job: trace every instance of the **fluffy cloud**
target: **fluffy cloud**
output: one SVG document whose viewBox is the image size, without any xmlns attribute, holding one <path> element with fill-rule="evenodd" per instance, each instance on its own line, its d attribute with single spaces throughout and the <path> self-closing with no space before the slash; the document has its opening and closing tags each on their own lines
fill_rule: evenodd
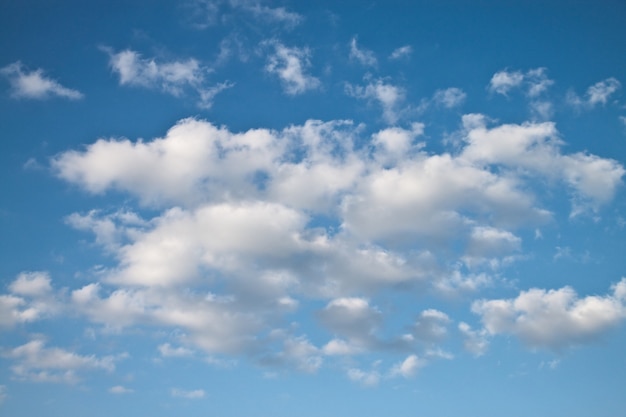
<svg viewBox="0 0 626 417">
<path fill-rule="evenodd" d="M 199 97 L 198 106 L 205 108 L 210 108 L 214 97 L 220 92 L 233 86 L 230 82 L 224 82 L 210 87 L 206 85 L 205 75 L 211 71 L 207 68 L 202 66 L 197 60 L 192 58 L 185 61 L 158 62 L 154 59 L 143 58 L 138 52 L 128 49 L 116 53 L 110 48 L 102 48 L 109 56 L 109 64 L 111 68 L 119 77 L 119 84 L 153 89 L 157 89 L 178 97 L 182 96 L 186 90 L 195 91 Z"/>
<path fill-rule="evenodd" d="M 272 42 L 274 52 L 269 55 L 267 64 L 265 68 L 268 73 L 275 75 L 279 78 L 286 94 L 293 95 L 301 94 L 309 90 L 317 89 L 320 85 L 319 79 L 306 73 L 311 66 L 310 57 L 311 53 L 307 48 L 287 47 L 278 42 Z"/>
<path fill-rule="evenodd" d="M 546 348 L 559 351 L 570 346 L 593 341 L 621 323 L 626 317 L 626 277 L 612 287 L 613 293 L 605 296 L 587 296 L 580 299 L 572 287 L 564 287 L 557 290 L 530 289 L 522 292 L 515 299 L 478 300 L 472 306 L 472 311 L 480 316 L 485 329 L 490 335 L 511 334 L 521 339 L 523 343 L 532 348 Z"/>
<path fill-rule="evenodd" d="M 475 356 L 482 356 L 487 350 L 489 343 L 486 330 L 473 330 L 469 324 L 462 322 L 458 324 L 458 328 L 463 337 L 463 342 L 464 348 Z"/>
<path fill-rule="evenodd" d="M 448 336 L 447 326 L 451 321 L 447 314 L 434 309 L 429 309 L 421 312 L 413 328 L 413 334 L 418 341 L 429 344 L 434 344 L 442 341 Z"/>
<path fill-rule="evenodd" d="M 23 272 L 8 286 L 10 293 L 0 295 L 0 327 L 10 328 L 18 324 L 31 322 L 56 315 L 63 307 L 52 290 L 50 277 L 47 272 L 38 271 L 36 272 Z"/>
<path fill-rule="evenodd" d="M 372 51 L 358 47 L 357 42 L 357 38 L 353 37 L 350 43 L 350 53 L 349 55 L 350 59 L 357 61 L 361 64 L 365 66 L 371 66 L 375 67 L 377 64 L 377 60 L 375 55 Z"/>
<path fill-rule="evenodd" d="M 414 376 L 420 368 L 424 366 L 427 363 L 421 359 L 416 355 L 410 355 L 403 361 L 393 366 L 391 370 L 391 376 L 401 376 L 405 378 L 409 378 Z"/>
<path fill-rule="evenodd" d="M 535 68 L 524 73 L 520 71 L 513 71 L 503 70 L 496 73 L 492 76 L 489 86 L 489 90 L 498 94 L 507 95 L 512 89 L 520 87 L 525 87 L 527 96 L 531 98 L 535 98 L 541 94 L 555 82 L 547 77 L 545 68 Z"/>
<path fill-rule="evenodd" d="M 5 352 L 3 356 L 17 362 L 10 368 L 17 379 L 35 382 L 55 382 L 74 383 L 79 380 L 78 372 L 89 370 L 104 370 L 110 372 L 115 369 L 115 363 L 128 355 L 124 354 L 116 356 L 107 356 L 100 358 L 93 355 L 85 356 L 59 348 L 47 348 L 43 340 L 36 339 Z"/>
<path fill-rule="evenodd" d="M 76 90 L 65 87 L 60 84 L 56 81 L 45 76 L 43 70 L 39 69 L 32 71 L 25 70 L 23 64 L 18 61 L 0 69 L 0 74 L 6 77 L 9 81 L 11 85 L 11 94 L 14 98 L 37 99 L 46 99 L 55 96 L 75 100 L 83 98 L 83 94 Z"/>
</svg>

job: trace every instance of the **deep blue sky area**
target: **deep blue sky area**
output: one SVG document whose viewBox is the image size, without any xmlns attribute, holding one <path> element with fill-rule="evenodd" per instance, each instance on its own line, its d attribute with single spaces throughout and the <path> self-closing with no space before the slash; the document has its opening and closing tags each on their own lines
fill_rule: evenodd
<svg viewBox="0 0 626 417">
<path fill-rule="evenodd" d="M 1 1 L 0 7 L 0 416 L 218 416 L 222 417 L 341 416 L 571 416 L 620 417 L 624 409 L 626 326 L 626 201 L 623 182 L 626 171 L 626 4 L 622 1 L 478 1 L 310 2 L 250 0 L 68 1 Z"/>
</svg>

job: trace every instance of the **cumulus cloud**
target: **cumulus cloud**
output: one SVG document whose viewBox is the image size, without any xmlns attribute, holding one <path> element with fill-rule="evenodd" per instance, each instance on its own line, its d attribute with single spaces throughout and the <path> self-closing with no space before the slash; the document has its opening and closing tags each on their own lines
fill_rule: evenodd
<svg viewBox="0 0 626 417">
<path fill-rule="evenodd" d="M 470 325 L 464 322 L 460 322 L 458 326 L 459 331 L 463 337 L 463 344 L 465 349 L 476 357 L 481 356 L 487 351 L 489 344 L 488 335 L 486 330 L 473 330 Z"/>
<path fill-rule="evenodd" d="M 555 290 L 547 290 L 534 288 L 520 293 L 515 299 L 478 300 L 472 306 L 472 311 L 480 316 L 485 329 L 491 335 L 510 334 L 519 338 L 523 343 L 532 348 L 545 348 L 558 351 L 571 346 L 590 342 L 596 340 L 626 319 L 626 277 L 612 287 L 612 293 L 604 296 L 588 296 L 580 298 L 572 287 L 565 287 Z"/>
<path fill-rule="evenodd" d="M 372 387 L 378 385 L 381 379 L 381 376 L 379 372 L 375 370 L 369 371 L 364 371 L 360 369 L 356 368 L 352 368 L 347 371 L 348 378 L 352 381 L 357 382 L 365 386 Z"/>
<path fill-rule="evenodd" d="M 62 305 L 56 294 L 52 291 L 51 280 L 48 273 L 44 271 L 36 271 L 34 272 L 22 272 L 17 277 L 8 287 L 10 293 L 0 295 L 0 328 L 10 328 L 20 324 L 28 323 L 51 317 L 59 313 L 62 309 Z"/>
<path fill-rule="evenodd" d="M 369 66 L 374 67 L 377 65 L 377 59 L 373 51 L 361 48 L 357 45 L 357 37 L 353 37 L 350 43 L 350 53 L 349 55 L 350 59 L 354 60 L 365 66 Z"/>
<path fill-rule="evenodd" d="M 420 368 L 424 366 L 427 363 L 421 359 L 415 354 L 409 356 L 401 362 L 394 365 L 390 371 L 391 376 L 401 376 L 405 378 L 410 378 L 414 376 Z"/>
<path fill-rule="evenodd" d="M 494 74 L 490 81 L 489 90 L 498 94 L 507 95 L 512 89 L 525 87 L 527 96 L 531 98 L 535 98 L 547 90 L 550 86 L 554 84 L 554 81 L 548 78 L 546 72 L 548 71 L 544 68 L 535 68 L 526 72 L 502 70 Z"/>
<path fill-rule="evenodd" d="M 76 90 L 65 87 L 53 79 L 46 77 L 44 71 L 41 69 L 30 71 L 24 68 L 22 62 L 18 61 L 0 69 L 0 74 L 7 78 L 11 86 L 11 96 L 15 98 L 34 99 L 46 99 L 54 96 L 74 100 L 80 99 L 84 97 L 83 93 Z"/>
<path fill-rule="evenodd" d="M 312 52 L 307 48 L 288 47 L 278 42 L 272 42 L 274 52 L 268 56 L 268 61 L 265 70 L 269 73 L 277 76 L 280 80 L 286 93 L 290 95 L 296 95 L 301 94 L 309 90 L 314 90 L 320 87 L 321 84 L 319 79 L 306 73 L 311 66 L 310 57 Z"/>
<path fill-rule="evenodd" d="M 206 76 L 211 70 L 201 65 L 196 59 L 192 58 L 182 61 L 170 61 L 160 62 L 155 59 L 143 58 L 140 53 L 129 49 L 118 52 L 106 47 L 102 49 L 109 55 L 109 64 L 113 72 L 118 75 L 120 85 L 133 86 L 159 90 L 180 98 L 187 91 L 194 91 L 199 97 L 198 106 L 205 108 L 210 108 L 214 98 L 218 93 L 235 85 L 229 82 L 223 82 L 213 86 L 207 86 Z"/>
<path fill-rule="evenodd" d="M 418 341 L 428 344 L 434 344 L 442 342 L 448 335 L 447 326 L 451 321 L 447 314 L 444 313 L 435 309 L 428 309 L 421 312 L 417 320 L 414 325 L 413 334 Z"/>
<path fill-rule="evenodd" d="M 94 355 L 85 356 L 59 348 L 47 348 L 43 340 L 35 339 L 20 346 L 7 351 L 2 355 L 16 363 L 10 368 L 17 379 L 33 382 L 52 382 L 75 383 L 80 380 L 78 372 L 92 370 L 101 370 L 112 372 L 115 368 L 115 363 L 128 355 L 122 354 L 115 356 L 107 356 L 99 358 Z"/>
</svg>

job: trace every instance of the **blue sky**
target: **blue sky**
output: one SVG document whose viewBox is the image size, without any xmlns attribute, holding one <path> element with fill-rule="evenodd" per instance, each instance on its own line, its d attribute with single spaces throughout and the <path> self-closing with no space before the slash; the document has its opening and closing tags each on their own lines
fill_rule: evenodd
<svg viewBox="0 0 626 417">
<path fill-rule="evenodd" d="M 295 2 L 233 0 L 56 2 L 30 0 L 0 4 L 0 189 L 0 414 L 15 416 L 381 416 L 618 416 L 625 409 L 626 285 L 625 242 L 626 84 L 626 5 L 622 2 L 523 1 Z"/>
</svg>

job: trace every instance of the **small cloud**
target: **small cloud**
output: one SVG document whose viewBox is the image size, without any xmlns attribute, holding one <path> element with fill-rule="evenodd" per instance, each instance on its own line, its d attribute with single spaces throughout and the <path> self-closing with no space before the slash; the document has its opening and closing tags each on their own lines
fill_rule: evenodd
<svg viewBox="0 0 626 417">
<path fill-rule="evenodd" d="M 170 392 L 172 397 L 190 399 L 200 399 L 205 397 L 205 391 L 201 389 L 193 390 L 188 391 L 176 388 L 172 388 Z"/>
<path fill-rule="evenodd" d="M 365 66 L 369 66 L 374 67 L 377 65 L 377 60 L 373 52 L 366 49 L 362 49 L 357 46 L 357 38 L 353 37 L 350 43 L 350 59 L 356 60 L 360 63 Z"/>
<path fill-rule="evenodd" d="M 378 371 L 373 371 L 367 372 L 356 368 L 352 368 L 347 371 L 347 375 L 350 380 L 357 382 L 365 386 L 372 387 L 378 385 L 381 377 Z"/>
<path fill-rule="evenodd" d="M 169 343 L 165 343 L 157 347 L 160 353 L 163 357 L 188 357 L 193 355 L 194 351 L 190 349 L 183 347 L 172 347 Z"/>
<path fill-rule="evenodd" d="M 401 58 L 409 57 L 413 52 L 413 48 L 409 45 L 405 45 L 396 49 L 390 54 L 389 59 L 393 60 L 397 60 Z"/>
<path fill-rule="evenodd" d="M 393 366 L 391 370 L 391 376 L 401 376 L 405 378 L 409 378 L 414 376 L 420 368 L 424 366 L 427 362 L 417 357 L 419 356 L 413 354 L 409 356 L 403 361 Z"/>
<path fill-rule="evenodd" d="M 456 107 L 462 104 L 466 98 L 466 93 L 462 90 L 458 88 L 453 87 L 443 90 L 437 90 L 433 97 L 434 102 L 446 108 L 451 108 Z"/>
<path fill-rule="evenodd" d="M 31 71 L 25 70 L 21 62 L 18 61 L 0 69 L 0 74 L 6 77 L 9 81 L 11 85 L 11 96 L 15 98 L 36 99 L 43 100 L 54 96 L 74 100 L 80 99 L 84 97 L 82 93 L 76 90 L 65 87 L 53 79 L 46 77 L 43 70 L 39 69 Z"/>
<path fill-rule="evenodd" d="M 604 105 L 608 102 L 609 97 L 619 90 L 621 88 L 621 84 L 615 77 L 611 77 L 594 84 L 588 88 L 584 97 L 578 96 L 575 92 L 571 91 L 567 94 L 566 101 L 569 105 L 579 109 L 585 108 L 590 110 L 599 104 Z"/>
<path fill-rule="evenodd" d="M 113 394 L 127 394 L 132 393 L 135 391 L 132 389 L 130 389 L 120 385 L 119 385 L 109 388 L 109 392 Z"/>
<path fill-rule="evenodd" d="M 311 53 L 308 48 L 287 47 L 282 44 L 277 42 L 273 42 L 274 49 L 274 53 L 268 57 L 268 62 L 265 68 L 267 72 L 278 76 L 282 83 L 284 91 L 289 95 L 296 95 L 301 94 L 309 90 L 318 89 L 321 83 L 319 79 L 308 74 L 307 71 L 311 65 L 310 58 Z"/>
</svg>

